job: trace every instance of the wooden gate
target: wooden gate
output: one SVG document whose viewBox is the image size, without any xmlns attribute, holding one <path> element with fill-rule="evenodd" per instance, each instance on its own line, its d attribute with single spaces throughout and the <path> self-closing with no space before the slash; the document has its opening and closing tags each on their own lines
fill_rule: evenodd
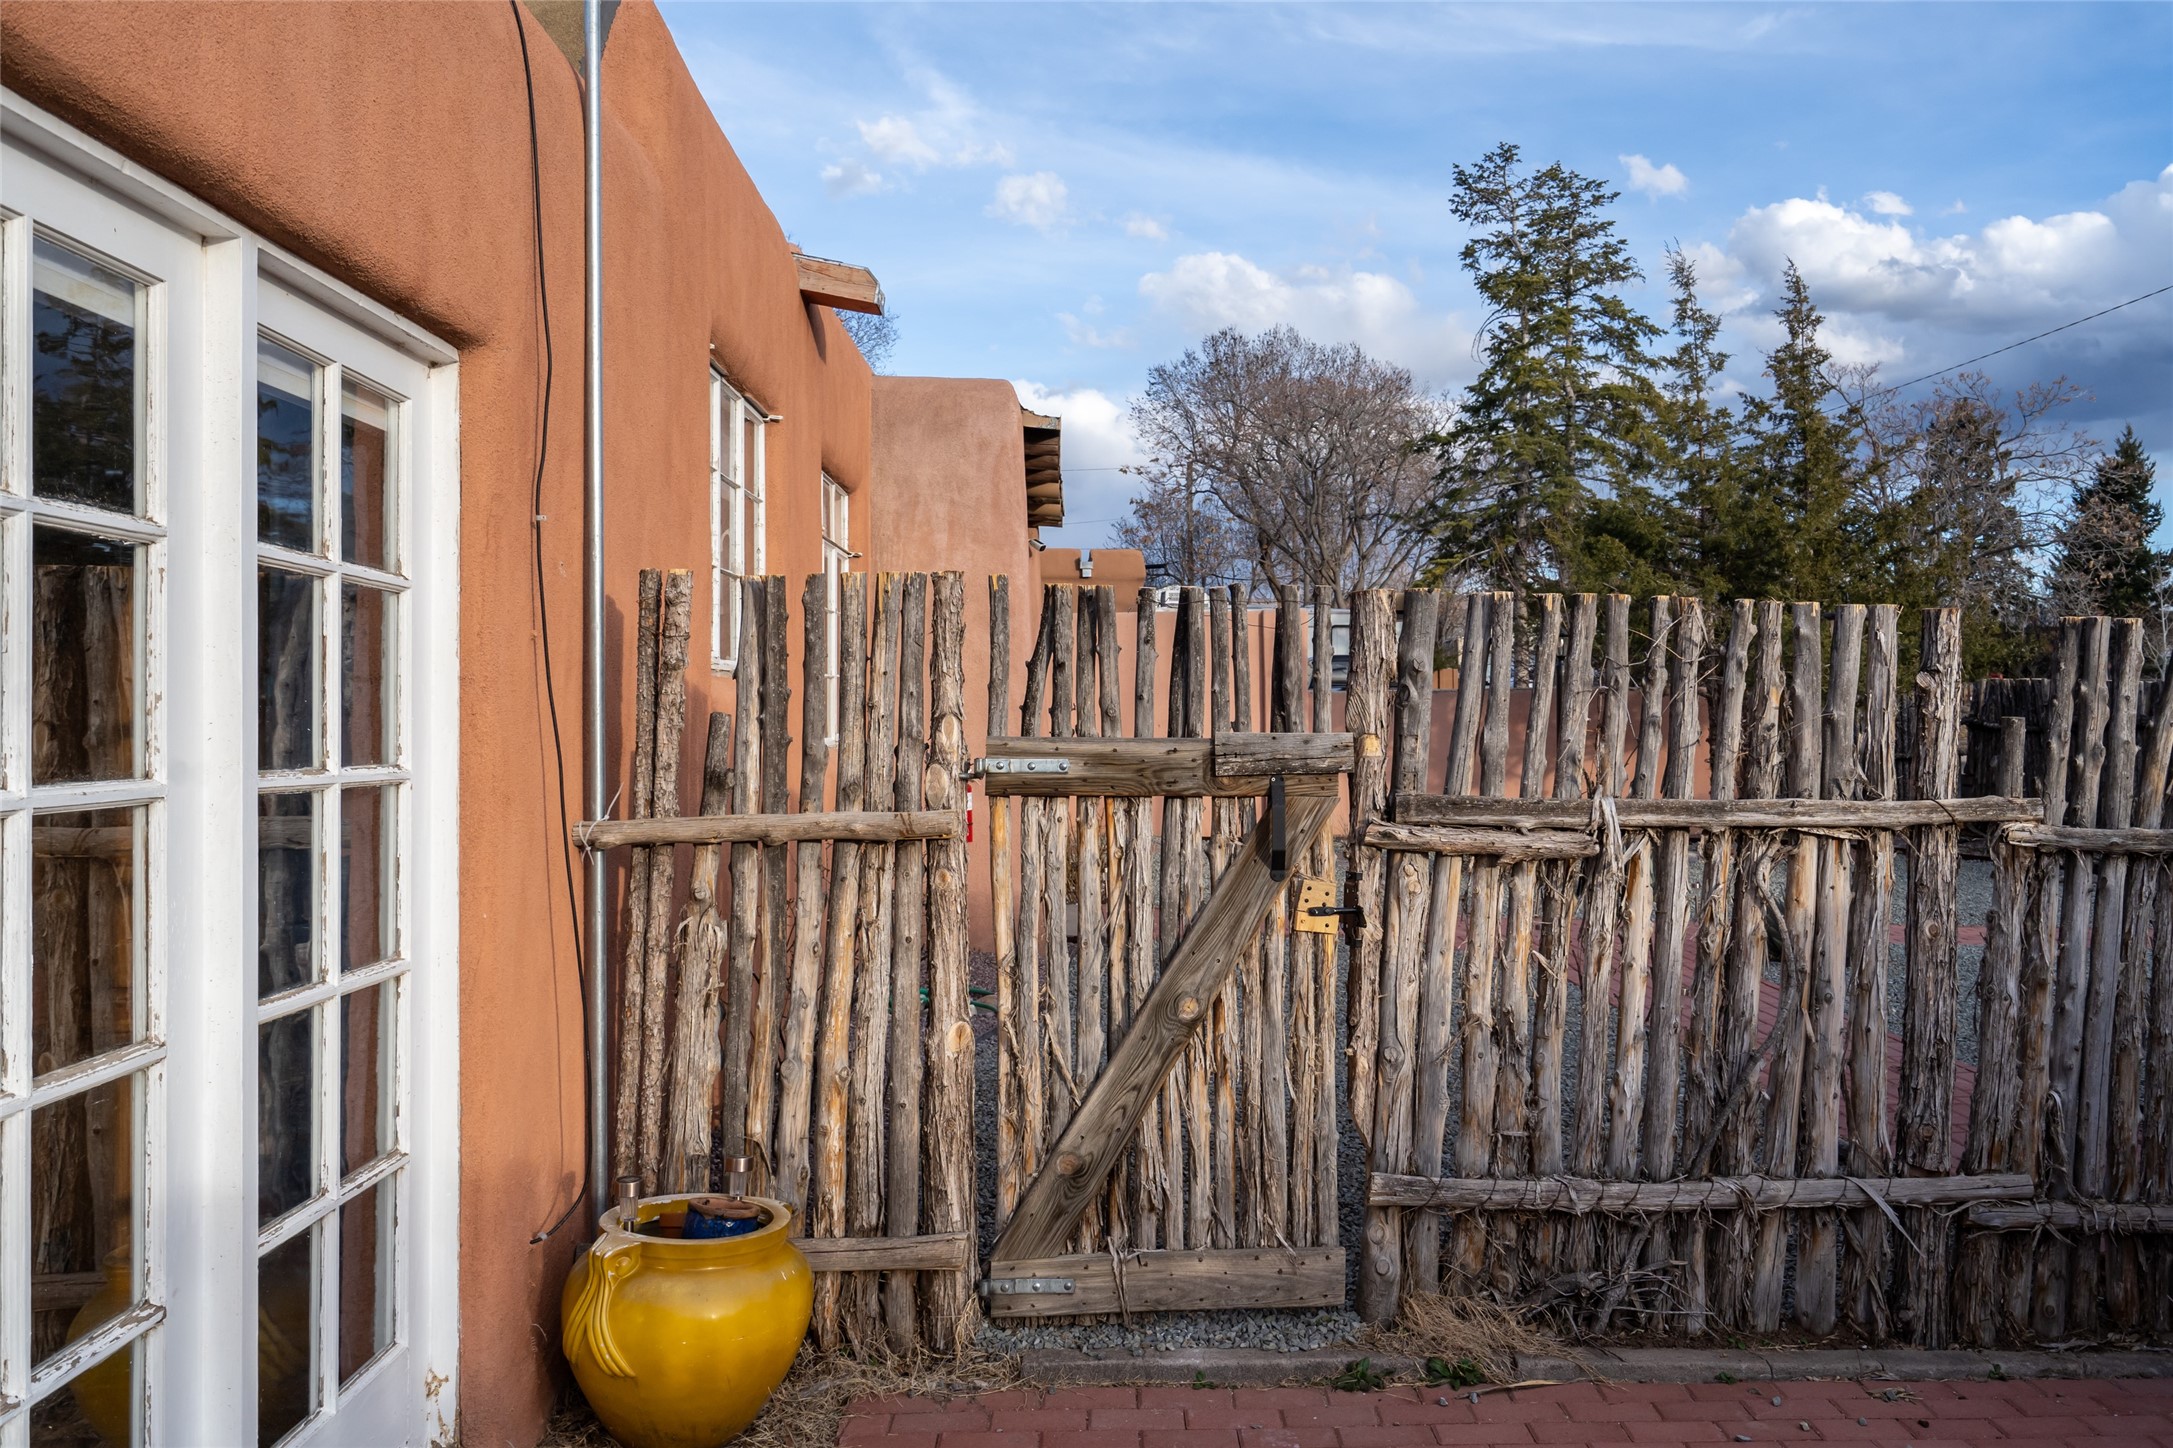
<svg viewBox="0 0 2173 1448">
<path fill-rule="evenodd" d="M 1268 732 L 1252 731 L 1254 637 L 1242 594 L 1182 589 L 1172 616 L 1144 589 L 1134 611 L 1128 735 L 1117 601 L 1109 587 L 1047 587 L 1015 734 L 1003 671 L 991 683 L 986 761 L 998 961 L 998 1237 L 990 1257 L 987 1307 L 997 1317 L 1208 1307 L 1329 1305 L 1345 1300 L 1345 1261 L 1337 1226 L 1334 905 L 1328 832 L 1355 751 L 1333 724 L 1329 608 L 1293 589 L 1282 594 L 1266 679 Z M 993 657 L 1008 653 L 1008 596 L 996 579 L 991 601 Z M 1154 737 L 1157 688 L 1167 691 L 1167 733 Z M 1159 666 L 1158 618 L 1169 627 L 1167 669 Z"/>
</svg>

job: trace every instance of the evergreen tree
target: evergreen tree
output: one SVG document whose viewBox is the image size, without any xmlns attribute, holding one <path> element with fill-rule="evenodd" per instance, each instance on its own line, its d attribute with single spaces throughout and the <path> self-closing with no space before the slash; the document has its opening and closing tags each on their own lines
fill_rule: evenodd
<svg viewBox="0 0 2173 1448">
<path fill-rule="evenodd" d="M 1784 339 L 1766 358 L 1764 372 L 1773 385 L 1772 397 L 1752 400 L 1747 410 L 1748 468 L 1740 486 L 1727 490 L 1712 522 L 1712 551 L 1717 587 L 1722 595 L 1844 602 L 1861 575 L 1862 519 L 1851 507 L 1857 482 L 1858 420 L 1850 407 L 1829 414 L 1827 404 L 1838 396 L 1829 375 L 1830 356 L 1818 338 L 1823 319 L 1792 259 L 1784 272 L 1782 304 L 1774 312 L 1784 326 Z"/>
<path fill-rule="evenodd" d="M 1618 193 L 1557 163 L 1527 173 L 1518 147 L 1504 142 L 1473 165 L 1454 167 L 1453 213 L 1475 230 L 1460 254 L 1490 312 L 1482 332 L 1484 364 L 1450 429 L 1436 440 L 1440 489 L 1424 520 L 1435 544 L 1430 573 L 1437 577 L 1476 571 L 1501 587 L 1523 589 L 1581 577 L 1585 522 L 1596 494 L 1655 473 L 1652 418 L 1656 396 L 1645 348 L 1659 330 L 1624 301 L 1619 290 L 1643 275 L 1605 212 Z"/>
<path fill-rule="evenodd" d="M 2033 542 L 2020 505 L 2020 480 L 2009 414 L 1980 391 L 1944 389 L 1917 409 L 1907 450 L 1895 463 L 1909 473 L 1906 498 L 1877 523 L 1880 533 L 1898 542 L 1876 586 L 1883 596 L 1910 607 L 1954 606 L 1963 610 L 1964 664 L 1972 675 L 2026 670 L 2040 646 L 2033 633 L 2042 608 L 2027 558 Z"/>
<path fill-rule="evenodd" d="M 1671 334 L 1678 345 L 1660 358 L 1653 421 L 1655 478 L 1619 482 L 1611 496 L 1594 499 L 1586 525 L 1580 588 L 1649 593 L 1709 592 L 1713 584 L 1711 552 L 1717 519 L 1727 514 L 1739 479 L 1737 417 L 1714 393 L 1729 356 L 1717 347 L 1722 318 L 1704 306 L 1698 294 L 1695 264 L 1678 247 L 1670 246 L 1665 255 L 1672 299 Z"/>
<path fill-rule="evenodd" d="M 2101 457 L 2089 477 L 2076 487 L 2069 518 L 2059 532 L 2052 582 L 2055 599 L 2063 612 L 2131 617 L 2151 615 L 2157 608 L 2170 557 L 2150 544 L 2163 519 L 2162 507 L 2151 498 L 2156 468 L 2129 425 L 2111 453 Z"/>
</svg>

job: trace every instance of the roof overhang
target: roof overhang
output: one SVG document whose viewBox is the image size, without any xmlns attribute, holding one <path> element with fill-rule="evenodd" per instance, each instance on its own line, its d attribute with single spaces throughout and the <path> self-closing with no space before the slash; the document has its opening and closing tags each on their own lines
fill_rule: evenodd
<svg viewBox="0 0 2173 1448">
<path fill-rule="evenodd" d="M 1064 507 L 1061 450 L 1061 419 L 1021 408 L 1021 419 L 1028 526 L 1060 526 L 1064 520 Z"/>
<path fill-rule="evenodd" d="M 869 269 L 833 260 L 795 253 L 794 258 L 801 294 L 807 302 L 852 312 L 880 314 L 885 310 L 885 300 L 880 286 Z"/>
</svg>

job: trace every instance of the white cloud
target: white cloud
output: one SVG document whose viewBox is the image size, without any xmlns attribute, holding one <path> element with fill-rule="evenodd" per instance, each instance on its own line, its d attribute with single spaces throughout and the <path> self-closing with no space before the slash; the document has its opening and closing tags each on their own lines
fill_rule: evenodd
<svg viewBox="0 0 2173 1448">
<path fill-rule="evenodd" d="M 1128 422 L 1128 400 L 1089 387 L 1055 388 L 1016 378 L 1011 382 L 1024 408 L 1062 418 L 1066 526 L 1058 530 L 1043 529 L 1043 540 L 1054 546 L 1097 546 L 1107 538 L 1110 523 L 1129 514 L 1130 502 L 1138 486 L 1137 478 L 1117 469 L 1143 461 Z"/>
<path fill-rule="evenodd" d="M 884 116 L 873 122 L 861 121 L 856 124 L 862 141 L 875 156 L 889 163 L 925 167 L 940 161 L 940 153 L 924 139 L 913 121 L 902 116 Z"/>
<path fill-rule="evenodd" d="M 1882 216 L 1908 216 L 1913 214 L 1913 209 L 1899 194 L 1889 191 L 1875 190 L 1865 194 L 1863 199 L 1866 207 L 1871 211 Z"/>
<path fill-rule="evenodd" d="M 875 193 L 887 188 L 882 174 L 869 168 L 857 158 L 849 157 L 824 167 L 820 174 L 826 190 L 831 197 L 839 199 Z"/>
<path fill-rule="evenodd" d="M 986 209 L 987 214 L 1013 223 L 1048 231 L 1060 226 L 1067 218 L 1068 190 L 1060 176 L 1050 170 L 1032 173 L 1007 175 L 998 181 L 993 199 Z"/>
<path fill-rule="evenodd" d="M 988 121 L 966 92 L 937 73 L 924 72 L 915 77 L 930 104 L 911 114 L 885 114 L 872 121 L 860 120 L 855 123 L 862 145 L 874 159 L 893 167 L 920 173 L 935 167 L 1007 166 L 1014 163 L 1010 145 L 982 136 Z"/>
<path fill-rule="evenodd" d="M 1392 275 L 1353 269 L 1303 266 L 1286 273 L 1271 272 L 1237 253 L 1207 252 L 1181 256 L 1165 271 L 1147 273 L 1138 284 L 1141 294 L 1159 309 L 1203 332 L 1229 326 L 1251 333 L 1283 323 L 1320 342 L 1355 342 L 1371 353 L 1406 366 L 1427 383 L 1441 388 L 1466 379 L 1476 370 L 1470 352 L 1471 333 L 1452 317 L 1426 314 L 1408 285 Z"/>
<path fill-rule="evenodd" d="M 1881 218 L 1821 198 L 1793 198 L 1746 211 L 1731 228 L 1725 250 L 1754 284 L 1769 295 L 1787 261 L 1794 259 L 1822 307 L 1830 313 L 1872 313 L 1897 321 L 1925 321 L 1962 330 L 1996 332 L 2024 324 L 2058 322 L 2145 290 L 2160 280 L 2165 256 L 2173 255 L 2173 166 L 2155 180 L 2132 182 L 2099 207 L 2036 219 L 2017 215 L 1990 222 L 1978 231 L 1941 236 L 1924 234 L 1892 216 Z"/>
<path fill-rule="evenodd" d="M 1940 215 L 1956 215 L 1965 213 L 1968 209 L 1964 201 L 1958 198 L 1953 202 L 1941 210 Z"/>
<path fill-rule="evenodd" d="M 1131 347 L 1135 342 L 1130 328 L 1120 327 L 1105 332 L 1070 312 L 1059 312 L 1057 317 L 1070 341 L 1076 345 L 1099 349 L 1119 349 Z M 1091 313 L 1100 309 L 1090 306 L 1086 309 Z"/>
<path fill-rule="evenodd" d="M 1640 154 L 1625 154 L 1617 157 L 1627 170 L 1627 183 L 1631 189 L 1643 192 L 1653 199 L 1681 195 L 1687 191 L 1688 181 L 1684 173 L 1672 163 L 1656 166 L 1646 157 Z"/>
<path fill-rule="evenodd" d="M 1123 222 L 1124 231 L 1130 237 L 1157 241 L 1166 240 L 1169 234 L 1167 227 L 1161 220 L 1136 212 L 1127 215 Z"/>
</svg>

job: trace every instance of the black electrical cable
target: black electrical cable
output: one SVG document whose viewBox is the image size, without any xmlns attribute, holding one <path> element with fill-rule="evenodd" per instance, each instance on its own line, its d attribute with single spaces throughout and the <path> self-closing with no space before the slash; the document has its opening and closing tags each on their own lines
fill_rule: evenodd
<svg viewBox="0 0 2173 1448">
<path fill-rule="evenodd" d="M 509 0 L 523 65 L 531 156 L 533 222 L 543 358 L 543 370 L 538 445 L 532 484 L 531 515 L 535 604 L 539 621 L 543 677 L 555 759 L 561 821 L 560 840 L 569 911 L 573 918 L 575 970 L 582 1004 L 584 1072 L 593 1068 L 588 1052 L 586 964 L 583 956 L 571 843 L 571 824 L 566 805 L 566 770 L 553 673 L 542 534 L 542 488 L 549 446 L 554 359 L 544 247 L 539 135 L 533 74 L 519 0 Z M 581 1181 L 570 1203 L 553 1223 L 531 1237 L 531 1246 L 546 1241 L 560 1229 L 588 1197 L 587 1166 L 584 1151 Z"/>
</svg>

